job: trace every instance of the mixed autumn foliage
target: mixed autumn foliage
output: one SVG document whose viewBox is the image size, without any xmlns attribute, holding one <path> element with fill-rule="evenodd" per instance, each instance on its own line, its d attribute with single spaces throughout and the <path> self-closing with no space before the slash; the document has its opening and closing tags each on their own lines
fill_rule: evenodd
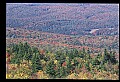
<svg viewBox="0 0 120 82">
<path fill-rule="evenodd" d="M 110 79 L 115 80 L 119 79 L 119 47 L 118 16 L 119 4 L 86 4 L 80 3 L 82 4 L 60 3 L 53 4 L 49 3 L 40 3 L 20 4 L 14 3 L 16 4 L 7 3 L 6 6 L 6 48 L 7 46 L 6 53 L 6 78 L 9 79 L 56 79 L 60 78 L 69 79 Z"/>
<path fill-rule="evenodd" d="M 93 54 L 90 54 L 89 48 L 88 50 L 85 50 L 83 47 L 83 50 L 78 50 L 74 48 L 70 49 L 62 50 L 58 50 L 54 52 L 54 53 L 44 49 L 40 49 L 36 47 L 32 46 L 30 46 L 27 42 L 23 43 L 19 42 L 21 43 L 16 44 L 12 44 L 7 47 L 6 54 L 6 63 L 7 65 L 6 70 L 7 68 L 6 74 L 6 78 L 9 79 L 51 79 L 51 78 L 55 79 L 59 78 L 70 79 L 112 79 L 116 80 L 119 79 L 119 62 L 116 58 L 115 56 L 115 52 L 111 51 L 109 51 L 106 49 L 105 48 L 103 53 L 98 53 L 97 55 Z"/>
</svg>

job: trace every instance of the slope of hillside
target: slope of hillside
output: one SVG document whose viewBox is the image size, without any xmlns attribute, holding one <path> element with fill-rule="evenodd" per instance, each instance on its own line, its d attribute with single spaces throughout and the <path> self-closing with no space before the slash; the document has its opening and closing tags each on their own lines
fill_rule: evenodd
<svg viewBox="0 0 120 82">
<path fill-rule="evenodd" d="M 102 33 L 97 35 L 114 35 L 118 34 L 118 5 L 116 4 L 78 4 L 58 4 L 50 3 L 52 4 L 47 3 L 45 4 L 7 4 L 6 7 L 6 23 L 7 27 L 12 27 L 17 28 L 19 27 L 28 29 L 37 30 L 45 32 L 55 33 L 71 35 L 93 35 L 89 32 L 93 29 L 101 29 L 99 30 L 106 28 L 115 28 L 111 30 L 117 33 L 111 33 L 107 34 L 107 33 L 102 34 Z"/>
<path fill-rule="evenodd" d="M 8 45 L 12 43 L 27 42 L 32 45 L 39 47 L 43 47 L 45 50 L 47 46 L 49 48 L 53 48 L 55 49 L 51 51 L 53 51 L 57 49 L 57 47 L 60 48 L 66 47 L 68 48 L 72 48 L 83 49 L 83 46 L 87 51 L 88 47 L 92 52 L 99 52 L 104 50 L 104 48 L 107 48 L 109 51 L 110 49 L 116 51 L 118 54 L 119 44 L 118 46 L 119 42 L 118 44 L 119 41 L 119 37 L 117 35 L 111 36 L 92 36 L 94 37 L 90 36 L 74 36 L 61 34 L 57 34 L 45 32 L 39 31 L 27 30 L 19 28 L 17 29 L 7 27 L 6 30 L 6 42 L 7 40 L 6 44 L 8 44 Z"/>
<path fill-rule="evenodd" d="M 7 3 L 6 6 L 6 79 L 48 79 L 52 78 L 56 79 L 60 78 L 71 79 L 91 79 L 95 80 L 99 79 L 110 80 L 118 80 L 119 78 L 119 30 L 118 25 L 119 21 L 118 17 L 119 15 L 118 10 L 119 4 L 104 4 L 80 3 L 82 4 L 74 3 L 29 3 L 31 4 L 23 3 Z"/>
</svg>

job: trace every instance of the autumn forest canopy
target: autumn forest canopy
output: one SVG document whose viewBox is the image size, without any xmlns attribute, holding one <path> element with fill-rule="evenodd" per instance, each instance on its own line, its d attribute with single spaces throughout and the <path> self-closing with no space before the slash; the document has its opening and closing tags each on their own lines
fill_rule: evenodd
<svg viewBox="0 0 120 82">
<path fill-rule="evenodd" d="M 6 6 L 6 78 L 9 79 L 88 79 L 99 80 L 97 79 L 106 80 L 119 80 L 119 21 L 118 17 L 119 15 L 118 11 L 119 9 L 119 4 L 104 4 L 82 3 L 39 3 L 7 3 Z"/>
<path fill-rule="evenodd" d="M 16 78 L 14 79 L 21 78 L 26 79 L 37 78 L 41 78 L 39 75 L 35 77 L 34 74 L 37 75 L 37 73 L 42 72 L 43 74 L 42 78 L 74 78 L 74 77 L 80 79 L 100 79 L 98 78 L 107 79 L 118 79 L 119 74 L 118 69 L 119 69 L 118 64 L 118 62 L 115 57 L 115 52 L 110 51 L 109 53 L 105 48 L 104 53 L 98 53 L 98 55 L 90 55 L 90 54 L 89 50 L 86 51 L 85 49 L 81 50 L 73 49 L 64 51 L 64 52 L 59 50 L 54 53 L 52 53 L 46 50 L 39 50 L 38 48 L 31 46 L 26 42 L 26 43 L 13 44 L 8 47 L 10 48 L 7 48 L 6 57 L 7 55 L 7 64 L 14 65 L 14 67 L 8 70 L 7 69 L 7 74 L 10 76 L 7 78 Z M 79 76 L 80 73 L 86 74 L 88 75 L 85 75 Z M 18 73 L 23 74 L 22 76 L 18 75 Z M 105 76 L 103 75 L 102 72 L 103 73 L 107 75 Z M 26 66 L 23 68 L 24 64 Z M 73 73 L 73 77 L 70 77 L 72 75 Z M 99 73 L 100 73 L 102 74 L 97 75 Z M 24 73 L 26 70 L 26 74 Z M 12 74 L 11 76 L 8 74 Z M 12 70 L 11 69 L 14 69 L 14 71 Z M 27 75 L 27 76 L 24 75 L 28 74 Z M 14 76 L 13 74 L 14 72 Z"/>
</svg>

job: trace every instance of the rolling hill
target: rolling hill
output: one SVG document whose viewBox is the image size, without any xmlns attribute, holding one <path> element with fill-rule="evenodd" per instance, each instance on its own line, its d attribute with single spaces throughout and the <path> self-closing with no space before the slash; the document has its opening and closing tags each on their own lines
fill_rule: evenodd
<svg viewBox="0 0 120 82">
<path fill-rule="evenodd" d="M 99 29 L 96 34 L 97 35 L 118 35 L 118 5 L 116 4 L 76 4 L 78 3 L 70 4 L 60 3 L 56 4 L 52 3 L 37 4 L 22 4 L 18 3 L 20 4 L 7 4 L 6 7 L 6 25 L 7 27 L 16 28 L 22 28 L 30 30 L 37 30 L 45 32 L 56 33 L 70 35 L 95 35 L 89 32 L 91 32 L 91 30 L 98 29 Z M 106 32 L 101 32 L 101 30 L 106 30 Z M 109 29 L 109 28 L 113 28 L 114 29 Z"/>
</svg>

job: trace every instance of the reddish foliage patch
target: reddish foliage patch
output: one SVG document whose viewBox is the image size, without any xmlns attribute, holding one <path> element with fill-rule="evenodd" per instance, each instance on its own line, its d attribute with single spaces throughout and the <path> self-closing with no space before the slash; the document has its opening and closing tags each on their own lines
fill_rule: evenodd
<svg viewBox="0 0 120 82">
<path fill-rule="evenodd" d="M 43 50 L 44 49 L 40 50 L 40 54 L 44 54 L 46 52 Z"/>
<path fill-rule="evenodd" d="M 54 67 L 54 70 L 57 70 L 57 67 Z"/>
<path fill-rule="evenodd" d="M 7 51 L 6 53 L 6 56 L 7 58 L 11 56 L 10 55 Z"/>
<path fill-rule="evenodd" d="M 6 63 L 9 64 L 10 62 L 10 58 L 8 58 Z"/>
<path fill-rule="evenodd" d="M 85 74 L 87 71 L 87 70 L 84 65 L 81 69 Z"/>
<path fill-rule="evenodd" d="M 66 62 L 63 62 L 62 66 L 64 66 L 62 67 L 66 66 Z"/>
</svg>

